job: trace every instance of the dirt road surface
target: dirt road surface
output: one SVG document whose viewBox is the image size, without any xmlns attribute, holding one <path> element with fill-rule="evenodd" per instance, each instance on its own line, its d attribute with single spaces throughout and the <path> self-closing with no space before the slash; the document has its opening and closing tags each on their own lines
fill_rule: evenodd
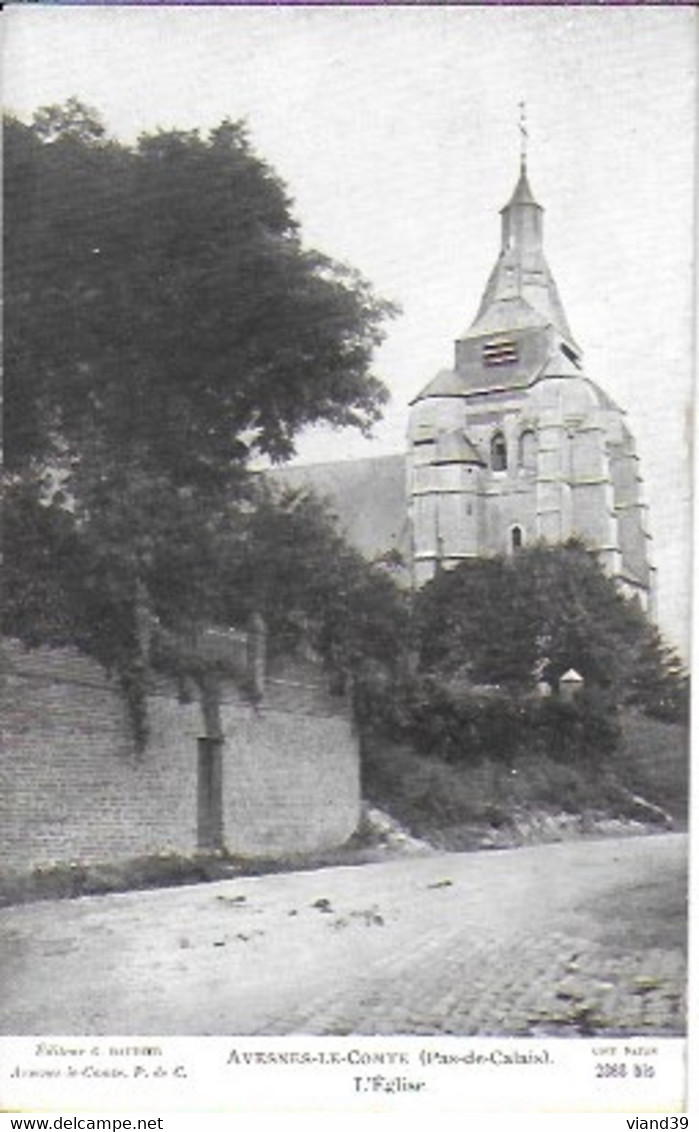
<svg viewBox="0 0 699 1132">
<path fill-rule="evenodd" d="M 684 1033 L 687 837 L 681 833 L 610 840 L 584 840 L 501 851 L 404 857 L 378 864 L 232 880 L 207 885 L 33 904 L 0 912 L 0 1031 L 7 1034 L 157 1034 L 161 1035 L 278 1034 L 410 1034 L 507 1035 L 680 1034 Z"/>
</svg>

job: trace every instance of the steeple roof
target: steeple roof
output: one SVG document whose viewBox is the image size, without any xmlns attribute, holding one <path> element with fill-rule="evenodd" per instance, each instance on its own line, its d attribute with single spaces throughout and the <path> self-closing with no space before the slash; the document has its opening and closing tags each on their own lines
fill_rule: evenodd
<svg viewBox="0 0 699 1132">
<path fill-rule="evenodd" d="M 501 211 L 502 223 L 501 250 L 487 283 L 475 320 L 461 337 L 462 340 L 496 332 L 528 327 L 553 325 L 570 343 L 574 341 L 554 280 L 543 253 L 543 207 L 536 201 L 528 179 L 526 165 L 523 158 L 518 180 L 510 199 Z"/>
<path fill-rule="evenodd" d="M 528 181 L 526 165 L 523 160 L 520 167 L 520 176 L 509 202 L 500 212 L 504 212 L 506 208 L 510 208 L 518 204 L 527 204 L 542 208 L 536 201 Z"/>
</svg>

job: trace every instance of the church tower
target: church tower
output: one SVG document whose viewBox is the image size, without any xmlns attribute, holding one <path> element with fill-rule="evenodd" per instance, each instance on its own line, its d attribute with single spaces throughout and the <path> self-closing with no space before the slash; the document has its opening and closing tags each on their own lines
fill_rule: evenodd
<svg viewBox="0 0 699 1132">
<path fill-rule="evenodd" d="M 517 184 L 501 215 L 501 248 L 473 321 L 455 343 L 454 368 L 440 372 L 411 403 L 407 471 L 414 586 L 421 586 L 440 568 L 450 569 L 466 558 L 516 552 L 523 546 L 539 541 L 557 544 L 575 536 L 598 555 L 605 569 L 628 594 L 636 594 L 645 609 L 652 608 L 653 576 L 637 455 L 622 410 L 585 374 L 581 351 L 573 336 L 543 250 L 543 209 L 532 194 L 523 150 Z"/>
</svg>

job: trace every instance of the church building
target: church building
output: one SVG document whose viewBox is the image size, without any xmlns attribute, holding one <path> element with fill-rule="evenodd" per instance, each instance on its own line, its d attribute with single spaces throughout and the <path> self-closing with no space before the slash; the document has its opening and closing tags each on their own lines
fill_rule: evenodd
<svg viewBox="0 0 699 1132">
<path fill-rule="evenodd" d="M 510 200 L 501 211 L 501 248 L 472 324 L 456 339 L 453 368 L 438 372 L 411 404 L 407 455 L 288 470 L 282 478 L 299 486 L 305 483 L 330 498 L 350 540 L 370 556 L 391 548 L 401 550 L 413 585 L 419 588 L 440 569 L 450 569 L 469 557 L 517 553 L 521 548 L 541 541 L 556 545 L 576 536 L 593 552 L 627 595 L 636 595 L 644 608 L 653 611 L 653 578 L 638 458 L 622 409 L 585 373 L 581 350 L 572 333 L 543 249 L 543 209 L 532 193 L 523 152 L 518 180 Z M 403 477 L 403 490 L 396 489 L 396 477 Z M 382 483 L 387 507 L 382 511 Z"/>
</svg>

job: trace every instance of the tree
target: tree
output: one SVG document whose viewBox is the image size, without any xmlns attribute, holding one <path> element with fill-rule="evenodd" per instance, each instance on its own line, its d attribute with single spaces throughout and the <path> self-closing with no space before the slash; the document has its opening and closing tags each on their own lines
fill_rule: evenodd
<svg viewBox="0 0 699 1132">
<path fill-rule="evenodd" d="M 73 104 L 69 113 L 54 107 L 40 113 L 30 128 L 10 118 L 6 126 L 8 466 L 15 470 L 53 443 L 52 455 L 81 455 L 86 444 L 119 451 L 120 460 L 162 472 L 174 482 L 187 485 L 224 478 L 256 448 L 276 460 L 290 457 L 298 430 L 317 421 L 369 429 L 387 393 L 370 371 L 371 352 L 382 337 L 381 324 L 390 310 L 357 274 L 304 247 L 285 190 L 275 174 L 252 150 L 242 124 L 226 121 L 204 138 L 197 133 L 171 132 L 142 137 L 134 150 L 106 140 L 90 111 Z"/>
<path fill-rule="evenodd" d="M 223 599 L 221 616 L 224 621 L 239 622 L 254 611 L 261 611 L 273 637 L 284 648 L 294 648 L 301 641 L 310 642 L 339 682 L 360 680 L 371 663 L 390 669 L 400 662 L 409 643 L 409 602 L 407 594 L 398 588 L 390 572 L 380 563 L 369 563 L 344 538 L 327 504 L 311 492 L 270 488 L 262 479 L 256 486 L 255 506 L 248 513 L 242 542 L 224 556 L 225 568 L 218 587 Z"/>
<path fill-rule="evenodd" d="M 371 358 L 391 310 L 356 272 L 304 247 L 286 190 L 272 169 L 253 151 L 242 123 L 226 121 L 209 133 L 172 131 L 143 136 L 134 148 L 109 140 L 96 112 L 71 99 L 65 106 L 42 109 L 29 126 L 11 118 L 6 122 L 6 471 L 10 521 L 26 533 L 10 552 L 10 626 L 29 638 L 56 636 L 35 591 L 32 617 L 19 615 L 28 576 L 41 560 L 52 563 L 43 582 L 55 591 L 59 532 L 77 555 L 79 582 L 61 583 L 61 628 L 106 663 L 115 664 L 130 687 L 143 668 L 144 626 L 155 622 L 181 633 L 220 614 L 224 558 L 249 540 L 250 457 L 260 453 L 275 461 L 291 457 L 299 430 L 318 421 L 368 430 L 379 415 L 387 391 L 371 371 Z"/>
<path fill-rule="evenodd" d="M 422 671 L 450 677 L 462 677 L 474 684 L 498 685 L 524 691 L 541 678 L 555 686 L 566 669 L 577 668 L 589 686 L 619 702 L 634 703 L 655 714 L 679 715 L 687 697 L 686 681 L 679 658 L 666 646 L 637 603 L 627 600 L 583 545 L 573 540 L 561 548 L 538 544 L 510 558 L 496 557 L 463 562 L 456 570 L 439 574 L 417 597 L 415 619 Z"/>
</svg>

